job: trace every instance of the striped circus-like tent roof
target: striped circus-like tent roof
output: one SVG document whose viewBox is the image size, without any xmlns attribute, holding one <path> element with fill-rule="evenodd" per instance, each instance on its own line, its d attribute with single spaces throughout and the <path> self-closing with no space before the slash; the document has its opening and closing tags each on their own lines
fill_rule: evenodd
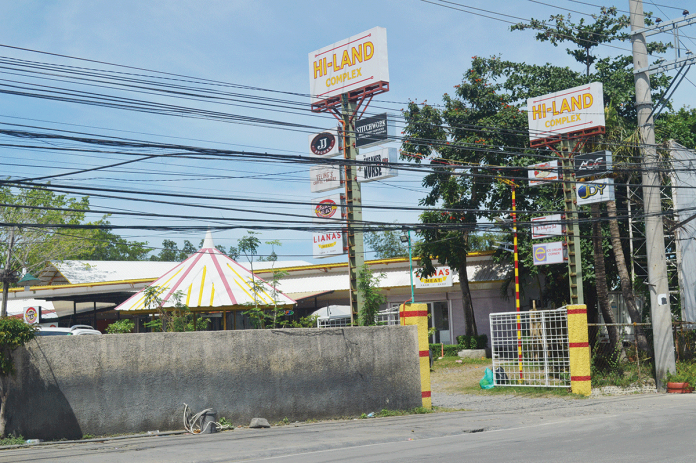
<svg viewBox="0 0 696 463">
<path fill-rule="evenodd" d="M 186 304 L 191 310 L 202 311 L 208 309 L 213 311 L 237 308 L 258 302 L 258 306 L 286 306 L 295 305 L 295 301 L 277 290 L 274 302 L 272 285 L 257 277 L 253 277 L 256 284 L 252 284 L 252 273 L 237 262 L 223 254 L 213 246 L 212 233 L 208 232 L 202 248 L 153 282 L 151 286 L 157 287 L 158 296 L 163 302 L 163 308 L 175 307 L 177 294 L 183 294 L 179 301 Z M 115 310 L 130 311 L 151 311 L 155 308 L 146 306 L 146 296 L 144 288 L 118 306 Z"/>
</svg>

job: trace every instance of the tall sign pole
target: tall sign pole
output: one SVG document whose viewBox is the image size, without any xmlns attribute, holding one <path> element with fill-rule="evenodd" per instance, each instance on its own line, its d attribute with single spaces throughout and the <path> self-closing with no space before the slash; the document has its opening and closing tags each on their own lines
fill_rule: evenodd
<svg viewBox="0 0 696 463">
<path fill-rule="evenodd" d="M 363 296 L 358 290 L 358 273 L 364 264 L 364 246 L 362 226 L 361 188 L 357 180 L 358 175 L 356 161 L 358 153 L 356 146 L 356 133 L 355 129 L 356 103 L 350 102 L 347 94 L 342 94 L 341 99 L 341 113 L 343 126 L 344 148 L 344 157 L 347 161 L 345 167 L 346 210 L 347 216 L 347 231 L 351 317 L 352 321 L 357 316 L 364 305 Z"/>
<path fill-rule="evenodd" d="M 362 312 L 364 304 L 358 290 L 358 274 L 364 263 L 363 227 L 361 193 L 356 162 L 358 158 L 356 124 L 375 95 L 389 91 L 389 79 L 386 28 L 376 27 L 313 52 L 309 53 L 310 95 L 312 112 L 330 112 L 340 121 L 343 127 L 344 146 L 346 203 L 347 215 L 346 219 L 350 290 L 351 320 Z M 385 131 L 387 122 L 385 118 Z"/>
<path fill-rule="evenodd" d="M 568 267 L 570 294 L 570 298 L 571 304 L 584 304 L 584 298 L 579 224 L 578 220 L 576 186 L 576 179 L 574 168 L 573 154 L 571 150 L 571 143 L 568 139 L 561 142 L 561 153 L 563 181 L 564 207 L 569 223 L 566 229 L 566 245 L 568 253 Z"/>
<path fill-rule="evenodd" d="M 651 315 L 654 339 L 655 363 L 657 386 L 659 390 L 664 390 L 664 380 L 666 373 L 675 372 L 675 360 L 669 299 L 669 295 L 660 192 L 661 183 L 658 171 L 659 161 L 655 145 L 654 123 L 652 117 L 652 106 L 649 75 L 646 71 L 634 73 L 638 125 L 642 141 L 641 149 L 643 153 L 642 172 L 643 195 L 645 215 L 645 229 L 646 241 L 649 245 L 647 251 Z M 648 57 L 645 34 L 633 32 L 632 43 L 634 70 L 644 69 L 648 67 Z M 642 0 L 629 0 L 631 31 L 637 31 L 645 28 Z"/>
</svg>

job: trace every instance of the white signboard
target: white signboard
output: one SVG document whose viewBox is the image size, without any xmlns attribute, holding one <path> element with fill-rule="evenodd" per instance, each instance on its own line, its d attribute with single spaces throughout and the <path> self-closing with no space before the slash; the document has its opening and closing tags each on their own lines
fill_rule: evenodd
<svg viewBox="0 0 696 463">
<path fill-rule="evenodd" d="M 445 266 L 443 267 L 436 267 L 436 273 L 428 278 L 418 276 L 418 271 L 414 269 L 413 279 L 415 288 L 424 288 L 447 287 L 452 287 L 452 273 L 450 267 Z"/>
<path fill-rule="evenodd" d="M 31 325 L 39 323 L 39 308 L 34 306 L 30 307 L 25 307 L 23 314 L 24 322 Z"/>
<path fill-rule="evenodd" d="M 532 141 L 556 136 L 562 134 L 576 132 L 592 128 L 605 126 L 603 95 L 603 88 L 602 83 L 595 82 L 585 85 L 533 98 L 527 99 L 527 105 L 530 139 Z"/>
<path fill-rule="evenodd" d="M 313 258 L 323 258 L 331 256 L 344 254 L 345 242 L 345 233 L 338 231 L 333 232 L 323 233 L 317 233 L 313 234 Z"/>
<path fill-rule="evenodd" d="M 564 263 L 566 258 L 565 248 L 564 243 L 559 241 L 559 242 L 536 244 L 533 245 L 533 259 L 534 265 L 540 265 Z"/>
<path fill-rule="evenodd" d="M 316 165 L 310 167 L 311 192 L 315 193 L 333 190 L 341 187 L 343 183 L 344 174 L 343 176 L 344 169 L 337 165 Z"/>
<path fill-rule="evenodd" d="M 595 181 L 582 183 L 578 183 L 576 192 L 577 196 L 577 205 L 584 205 L 611 201 L 615 200 L 614 185 L 614 179 L 602 179 Z"/>
<path fill-rule="evenodd" d="M 528 166 L 528 171 L 529 185 L 534 186 L 555 181 L 560 180 L 559 168 L 557 160 L 547 162 Z"/>
<path fill-rule="evenodd" d="M 359 89 L 382 82 L 389 82 L 386 28 L 376 27 L 308 54 L 311 102 L 313 104 L 350 91 Z"/>
<path fill-rule="evenodd" d="M 344 202 L 344 194 L 336 194 L 330 196 L 312 200 L 312 214 L 313 222 L 316 223 L 327 224 L 327 222 L 332 222 L 337 223 L 342 221 L 342 206 Z"/>
<path fill-rule="evenodd" d="M 384 148 L 379 150 L 357 155 L 356 159 L 360 162 L 370 163 L 368 165 L 358 165 L 358 182 L 367 182 L 395 177 L 398 175 L 398 170 L 389 168 L 389 164 L 397 162 L 397 148 Z"/>
<path fill-rule="evenodd" d="M 532 239 L 538 239 L 564 235 L 563 234 L 562 217 L 561 213 L 553 215 L 533 218 L 531 219 L 532 225 Z"/>
<path fill-rule="evenodd" d="M 328 158 L 338 156 L 342 151 L 342 137 L 340 137 L 337 129 L 333 128 L 309 136 L 309 149 L 312 156 Z"/>
</svg>

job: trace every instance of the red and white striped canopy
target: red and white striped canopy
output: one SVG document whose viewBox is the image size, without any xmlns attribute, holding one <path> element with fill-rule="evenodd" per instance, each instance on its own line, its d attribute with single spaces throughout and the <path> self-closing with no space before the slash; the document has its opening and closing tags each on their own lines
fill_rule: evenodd
<svg viewBox="0 0 696 463">
<path fill-rule="evenodd" d="M 213 310 L 221 308 L 230 308 L 258 303 L 259 306 L 286 306 L 295 305 L 295 301 L 279 291 L 274 292 L 270 284 L 254 276 L 252 284 L 252 273 L 235 261 L 223 254 L 213 246 L 212 233 L 208 232 L 202 248 L 159 278 L 150 286 L 156 286 L 164 307 L 175 307 L 177 297 L 190 308 L 198 310 L 208 308 Z M 146 306 L 145 290 L 141 290 L 119 305 L 115 310 L 132 311 L 150 311 L 155 308 Z"/>
</svg>

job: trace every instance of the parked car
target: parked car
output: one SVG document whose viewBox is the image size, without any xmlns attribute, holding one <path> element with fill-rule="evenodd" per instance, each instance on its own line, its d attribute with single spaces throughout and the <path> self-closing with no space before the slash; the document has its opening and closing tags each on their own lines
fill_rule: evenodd
<svg viewBox="0 0 696 463">
<path fill-rule="evenodd" d="M 94 329 L 90 326 L 86 325 L 75 325 L 69 328 L 51 327 L 38 327 L 37 336 L 50 336 L 73 335 L 101 335 L 102 333 Z"/>
</svg>

